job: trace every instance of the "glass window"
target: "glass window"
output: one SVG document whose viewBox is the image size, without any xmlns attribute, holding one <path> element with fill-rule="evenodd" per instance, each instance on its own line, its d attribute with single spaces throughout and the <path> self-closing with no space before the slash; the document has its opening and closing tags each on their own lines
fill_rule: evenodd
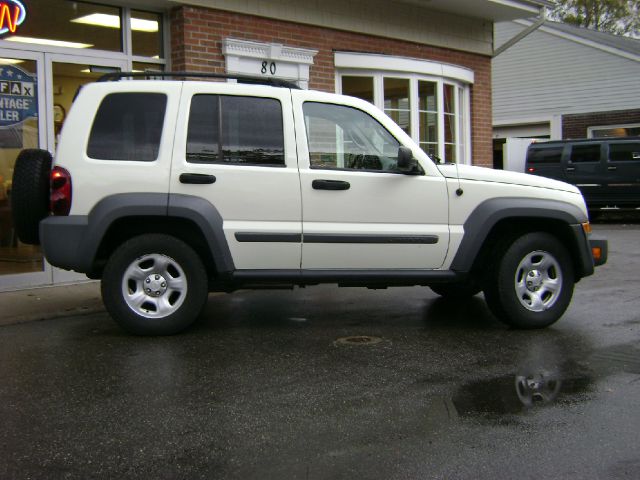
<svg viewBox="0 0 640 480">
<path fill-rule="evenodd" d="M 410 84 L 409 79 L 393 78 L 384 77 L 384 110 L 406 133 L 410 135 L 411 117 L 411 113 L 409 97 Z"/>
<path fill-rule="evenodd" d="M 344 106 L 311 102 L 306 102 L 303 107 L 307 136 L 311 168 L 334 169 L 346 169 L 393 172 L 397 171 L 397 155 L 400 144 L 382 125 L 366 113 L 350 107 Z"/>
<path fill-rule="evenodd" d="M 133 55 L 155 58 L 163 58 L 162 25 L 162 15 L 160 14 L 135 10 L 131 10 L 131 23 L 132 51 Z"/>
<path fill-rule="evenodd" d="M 563 148 L 562 146 L 546 147 L 539 146 L 541 147 L 530 147 L 527 156 L 527 162 L 533 164 L 548 163 L 560 163 L 562 154 Z"/>
<path fill-rule="evenodd" d="M 216 95 L 195 95 L 192 99 L 188 126 L 186 158 L 188 162 L 197 163 L 209 163 L 218 161 L 219 157 L 219 97 Z"/>
<path fill-rule="evenodd" d="M 431 156 L 438 156 L 438 105 L 437 82 L 419 81 L 418 86 L 419 114 L 419 139 L 420 147 Z"/>
<path fill-rule="evenodd" d="M 626 161 L 636 161 L 640 162 L 640 143 L 624 142 L 626 143 L 611 143 L 609 146 L 609 160 L 613 162 Z"/>
<path fill-rule="evenodd" d="M 87 151 L 88 156 L 95 159 L 108 160 L 143 161 L 155 161 L 158 155 L 167 100 L 166 95 L 157 93 L 114 93 L 106 96 L 101 102 L 91 130 Z"/>
<path fill-rule="evenodd" d="M 342 79 L 342 94 L 353 96 L 367 101 L 373 104 L 374 102 L 374 81 L 373 77 L 343 76 Z"/>
<path fill-rule="evenodd" d="M 598 144 L 589 144 L 587 145 L 573 145 L 571 152 L 570 161 L 574 163 L 589 162 L 599 162 L 600 158 L 600 154 L 601 146 Z"/>
<path fill-rule="evenodd" d="M 121 8 L 77 1 L 57 0 L 30 0 L 27 4 L 28 12 L 27 20 L 23 23 L 15 34 L 3 38 L 3 40 L 25 43 L 31 43 L 61 47 L 84 49 L 95 49 L 122 52 L 122 13 Z"/>
<path fill-rule="evenodd" d="M 443 107 L 444 115 L 444 161 L 449 162 L 456 162 L 456 152 L 458 139 L 457 130 L 457 120 L 456 116 L 457 108 L 456 102 L 455 87 L 450 84 L 443 84 L 443 95 L 444 103 Z"/>
<path fill-rule="evenodd" d="M 214 162 L 266 166 L 284 166 L 284 139 L 282 109 L 279 100 L 266 98 L 207 95 L 195 95 L 192 101 L 188 129 L 186 159 L 190 162 L 210 163 Z"/>
</svg>

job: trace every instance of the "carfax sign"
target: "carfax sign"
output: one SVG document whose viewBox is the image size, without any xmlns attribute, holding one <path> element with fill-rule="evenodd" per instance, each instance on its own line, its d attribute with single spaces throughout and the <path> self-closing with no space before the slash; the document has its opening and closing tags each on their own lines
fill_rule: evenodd
<svg viewBox="0 0 640 480">
<path fill-rule="evenodd" d="M 8 65 L 0 65 L 0 127 L 5 127 L 14 125 L 24 122 L 28 117 L 37 117 L 37 91 L 36 78 L 17 67 Z"/>
</svg>

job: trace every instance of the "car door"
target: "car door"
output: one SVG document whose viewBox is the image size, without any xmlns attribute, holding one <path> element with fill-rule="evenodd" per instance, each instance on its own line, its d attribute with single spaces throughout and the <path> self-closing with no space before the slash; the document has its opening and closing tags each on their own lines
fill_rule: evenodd
<svg viewBox="0 0 640 480">
<path fill-rule="evenodd" d="M 605 174 L 601 160 L 603 147 L 601 142 L 582 142 L 571 144 L 564 152 L 566 157 L 564 162 L 568 182 L 577 186 L 581 191 L 588 205 L 598 201 L 603 192 L 603 183 L 605 179 Z"/>
<path fill-rule="evenodd" d="M 292 92 L 297 136 L 303 209 L 303 269 L 436 269 L 442 266 L 447 252 L 449 239 L 447 190 L 444 178 L 432 169 L 429 174 L 405 175 L 397 169 L 398 139 L 407 136 L 388 118 L 368 104 L 345 98 L 344 103 L 333 103 L 337 97 L 317 92 Z"/>
<path fill-rule="evenodd" d="M 170 189 L 173 198 L 177 194 L 188 195 L 195 199 L 204 199 L 217 210 L 235 269 L 299 269 L 301 260 L 301 200 L 293 122 L 289 90 L 284 88 L 201 82 L 184 82 L 174 149 Z"/>
<path fill-rule="evenodd" d="M 606 143 L 607 149 L 606 161 L 607 183 L 608 196 L 611 200 L 611 205 L 624 206 L 637 206 L 640 201 L 640 140 L 636 139 L 630 140 L 622 139 L 612 140 Z"/>
</svg>

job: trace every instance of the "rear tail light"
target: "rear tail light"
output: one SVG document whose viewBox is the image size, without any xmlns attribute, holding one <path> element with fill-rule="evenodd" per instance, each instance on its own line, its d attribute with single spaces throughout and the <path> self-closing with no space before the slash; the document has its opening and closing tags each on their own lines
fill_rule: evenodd
<svg viewBox="0 0 640 480">
<path fill-rule="evenodd" d="M 535 170 L 535 168 L 531 167 L 530 166 L 527 170 L 528 173 L 533 173 Z"/>
<path fill-rule="evenodd" d="M 57 166 L 52 169 L 50 177 L 51 192 L 50 195 L 50 209 L 53 215 L 60 216 L 65 216 L 69 214 L 71 208 L 72 194 L 72 190 L 71 177 L 68 171 L 61 167 Z"/>
</svg>

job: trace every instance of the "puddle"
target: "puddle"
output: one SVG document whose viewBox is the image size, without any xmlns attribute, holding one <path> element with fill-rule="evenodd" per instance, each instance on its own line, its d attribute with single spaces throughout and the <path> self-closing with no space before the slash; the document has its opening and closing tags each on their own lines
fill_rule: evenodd
<svg viewBox="0 0 640 480">
<path fill-rule="evenodd" d="M 540 371 L 534 374 L 511 375 L 480 381 L 472 382 L 462 386 L 454 395 L 453 402 L 460 417 L 485 417 L 490 419 L 507 415 L 521 415 L 552 404 L 568 402 L 575 402 L 579 396 L 589 392 L 593 381 L 592 377 L 561 378 L 551 372 Z"/>
</svg>

